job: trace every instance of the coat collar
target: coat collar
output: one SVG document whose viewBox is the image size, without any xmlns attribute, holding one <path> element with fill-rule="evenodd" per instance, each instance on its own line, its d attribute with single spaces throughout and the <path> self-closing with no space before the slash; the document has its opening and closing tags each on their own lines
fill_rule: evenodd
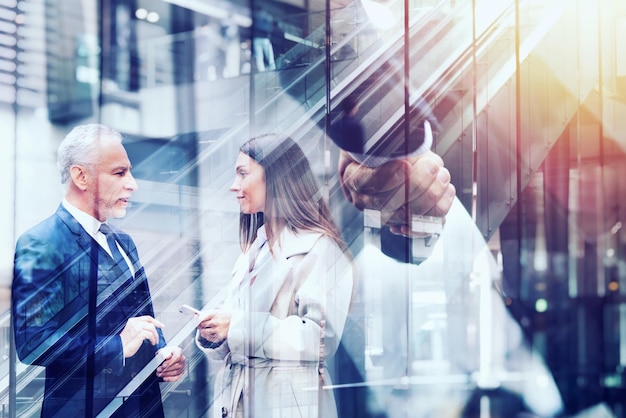
<svg viewBox="0 0 626 418">
<path fill-rule="evenodd" d="M 57 210 L 56 214 L 63 222 L 73 234 L 77 235 L 80 244 L 85 248 L 91 245 L 90 235 L 81 224 L 67 209 L 63 204 L 60 204 Z M 119 243 L 134 264 L 137 260 L 133 260 L 133 249 L 130 243 L 130 236 L 118 228 L 114 225 L 109 224 L 111 228 L 114 232 Z"/>
<path fill-rule="evenodd" d="M 274 254 L 281 254 L 286 258 L 301 254 L 305 254 L 309 252 L 318 240 L 322 237 L 322 233 L 298 230 L 297 232 L 293 232 L 287 228 L 285 228 L 280 235 L 279 241 L 274 244 L 273 248 Z"/>
</svg>

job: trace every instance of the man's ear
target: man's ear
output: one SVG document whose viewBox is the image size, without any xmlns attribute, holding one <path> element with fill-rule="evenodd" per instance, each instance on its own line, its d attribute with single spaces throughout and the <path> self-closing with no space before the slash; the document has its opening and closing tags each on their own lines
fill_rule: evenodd
<svg viewBox="0 0 626 418">
<path fill-rule="evenodd" d="M 85 167 L 79 165 L 75 165 L 70 168 L 70 174 L 73 184 L 79 189 L 83 191 L 87 190 L 90 180 L 90 174 Z"/>
</svg>

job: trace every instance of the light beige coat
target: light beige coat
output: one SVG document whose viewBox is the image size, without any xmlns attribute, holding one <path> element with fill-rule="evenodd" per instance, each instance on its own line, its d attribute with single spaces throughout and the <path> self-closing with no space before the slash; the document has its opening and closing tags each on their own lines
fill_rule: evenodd
<svg viewBox="0 0 626 418">
<path fill-rule="evenodd" d="M 196 337 L 198 346 L 213 360 L 219 361 L 220 369 L 216 376 L 213 409 L 213 417 L 279 418 L 332 418 L 337 416 L 332 390 L 318 388 L 332 384 L 325 369 L 319 374 L 320 355 L 323 350 L 328 357 L 334 353 L 339 343 L 350 305 L 355 273 L 351 262 L 332 239 L 317 233 L 303 232 L 296 235 L 285 230 L 273 249 L 274 255 L 267 253 L 257 261 L 255 269 L 249 274 L 249 254 L 242 254 L 234 267 L 232 278 L 220 307 L 232 311 L 232 317 L 227 340 L 217 348 L 204 348 Z"/>
</svg>

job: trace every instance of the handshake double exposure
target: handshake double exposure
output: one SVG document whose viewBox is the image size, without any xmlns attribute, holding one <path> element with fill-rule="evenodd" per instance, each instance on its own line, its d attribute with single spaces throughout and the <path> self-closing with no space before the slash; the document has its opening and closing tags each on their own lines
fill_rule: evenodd
<svg viewBox="0 0 626 418">
<path fill-rule="evenodd" d="M 387 225 L 392 233 L 412 238 L 412 251 L 414 260 L 420 261 L 429 256 L 443 228 L 444 218 L 454 199 L 455 191 L 450 182 L 449 172 L 444 168 L 442 159 L 430 150 L 433 143 L 433 131 L 430 120 L 424 118 L 417 122 L 408 136 L 396 129 L 379 138 L 367 138 L 364 127 L 356 117 L 358 107 L 352 103 L 346 105 L 342 103 L 342 116 L 331 126 L 330 135 L 333 142 L 342 149 L 339 165 L 340 180 L 344 193 L 350 202 L 365 213 L 364 224 L 367 231 L 378 231 Z"/>
</svg>

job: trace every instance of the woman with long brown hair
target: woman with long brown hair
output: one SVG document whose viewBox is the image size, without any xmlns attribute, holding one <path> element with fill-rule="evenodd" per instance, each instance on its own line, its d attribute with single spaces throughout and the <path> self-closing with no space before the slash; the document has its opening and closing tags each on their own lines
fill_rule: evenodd
<svg viewBox="0 0 626 418">
<path fill-rule="evenodd" d="M 332 389 L 321 389 L 331 383 L 324 367 L 324 359 L 334 353 L 339 343 L 349 309 L 355 278 L 352 259 L 326 204 L 305 155 L 295 141 L 285 136 L 270 134 L 250 139 L 242 146 L 236 162 L 234 183 L 231 187 L 240 204 L 240 239 L 242 253 L 235 265 L 231 281 L 218 308 L 200 313 L 196 340 L 198 345 L 211 359 L 220 361 L 221 366 L 216 378 L 213 408 L 215 417 L 317 417 L 331 418 L 337 415 Z"/>
</svg>

